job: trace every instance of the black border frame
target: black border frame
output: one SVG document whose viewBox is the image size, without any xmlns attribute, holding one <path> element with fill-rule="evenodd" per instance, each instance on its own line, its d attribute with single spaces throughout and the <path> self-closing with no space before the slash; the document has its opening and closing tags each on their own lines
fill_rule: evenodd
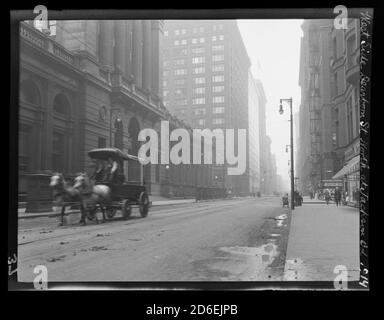
<svg viewBox="0 0 384 320">
<path fill-rule="evenodd" d="M 50 19 L 161 19 L 295 19 L 311 19 L 334 18 L 333 7 L 336 5 L 323 5 L 316 8 L 303 9 L 299 8 L 281 9 L 277 8 L 247 9 L 197 9 L 188 10 L 182 9 L 142 10 L 138 9 L 128 10 L 106 10 L 79 11 L 83 9 L 58 11 L 52 10 L 47 4 Z M 18 136 L 18 95 L 19 73 L 19 32 L 18 21 L 31 19 L 35 17 L 32 6 L 30 10 L 12 11 L 10 19 L 10 39 L 11 45 L 10 58 L 10 86 L 10 154 L 8 223 L 8 257 L 17 256 L 17 233 L 18 217 L 14 213 L 17 208 L 17 162 L 13 161 L 18 158 L 18 149 L 14 139 Z M 334 290 L 333 282 L 318 282 L 313 281 L 309 282 L 49 282 L 48 289 L 63 289 L 77 287 L 81 290 L 104 289 L 152 290 L 162 289 L 209 290 L 288 290 L 297 289 Z M 364 181 L 364 187 L 360 192 L 361 205 L 360 210 L 360 258 L 361 262 L 360 281 L 348 282 L 348 289 L 355 290 L 367 290 L 365 286 L 361 284 L 366 282 L 370 285 L 370 273 L 369 256 L 372 250 L 368 250 L 368 231 L 370 216 L 369 207 L 370 187 L 370 113 L 371 85 L 372 81 L 368 81 L 364 88 L 366 101 L 363 106 L 360 98 L 360 114 L 361 118 L 360 129 L 361 158 L 366 159 L 360 169 L 360 181 Z M 17 283 L 17 272 L 8 277 L 8 290 L 35 290 L 32 283 Z M 369 10 L 376 21 L 376 11 L 372 12 L 372 6 L 362 6 L 354 5 L 355 10 L 348 8 L 349 17 L 360 17 L 360 12 Z M 367 59 L 367 63 L 360 66 L 362 75 L 371 76 L 372 58 L 372 49 L 369 53 L 365 52 Z M 368 32 L 377 42 L 378 38 L 373 31 L 373 22 L 366 27 Z M 365 39 L 372 44 L 372 37 Z"/>
</svg>

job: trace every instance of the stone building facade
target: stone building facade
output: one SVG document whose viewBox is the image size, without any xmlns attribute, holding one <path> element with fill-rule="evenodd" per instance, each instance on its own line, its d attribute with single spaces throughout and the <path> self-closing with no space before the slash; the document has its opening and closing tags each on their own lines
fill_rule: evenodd
<svg viewBox="0 0 384 320">
<path fill-rule="evenodd" d="M 353 203 L 353 190 L 359 190 L 359 55 L 359 19 L 348 19 L 347 29 L 334 29 L 333 20 L 306 20 L 302 26 L 304 34 L 301 43 L 300 84 L 302 91 L 299 126 L 299 147 L 297 168 L 299 176 L 300 186 L 302 191 L 316 190 L 321 187 L 324 180 L 343 180 L 343 189 Z"/>
<path fill-rule="evenodd" d="M 137 138 L 140 130 L 144 128 L 152 128 L 160 133 L 160 120 L 169 120 L 171 128 L 185 125 L 168 113 L 162 103 L 160 89 L 160 39 L 162 35 L 163 22 L 159 20 L 88 20 L 66 21 L 55 22 L 54 30 L 42 32 L 35 27 L 32 22 L 21 22 L 20 27 L 20 85 L 19 110 L 19 194 L 27 193 L 28 174 L 57 171 L 62 172 L 69 176 L 86 171 L 89 161 L 87 153 L 91 148 L 115 146 L 131 154 L 137 154 L 140 144 Z M 180 196 L 195 194 L 193 180 L 184 180 L 187 175 L 194 177 L 202 175 L 199 168 L 150 165 L 144 167 L 144 180 L 151 194 L 169 194 L 169 189 L 184 190 L 177 185 L 181 181 L 189 187 Z M 128 167 L 128 179 L 134 179 L 138 172 L 136 167 Z"/>
</svg>

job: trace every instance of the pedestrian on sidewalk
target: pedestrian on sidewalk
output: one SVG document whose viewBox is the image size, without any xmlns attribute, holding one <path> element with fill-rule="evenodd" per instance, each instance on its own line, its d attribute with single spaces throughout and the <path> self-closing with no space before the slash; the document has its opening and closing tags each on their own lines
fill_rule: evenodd
<svg viewBox="0 0 384 320">
<path fill-rule="evenodd" d="M 330 194 L 330 192 L 327 188 L 324 192 L 324 197 L 327 205 L 328 205 L 331 197 Z"/>
<path fill-rule="evenodd" d="M 288 193 L 286 193 L 282 198 L 283 205 L 283 209 L 286 205 L 288 209 L 289 207 Z"/>
<path fill-rule="evenodd" d="M 336 205 L 337 206 L 341 205 L 341 192 L 338 187 L 337 187 L 334 193 L 334 198 Z"/>
</svg>

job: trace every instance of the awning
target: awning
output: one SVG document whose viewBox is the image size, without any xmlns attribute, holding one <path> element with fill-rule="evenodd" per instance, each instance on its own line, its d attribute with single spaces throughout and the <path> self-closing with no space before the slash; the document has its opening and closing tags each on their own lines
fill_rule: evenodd
<svg viewBox="0 0 384 320">
<path fill-rule="evenodd" d="M 332 177 L 332 179 L 337 179 L 341 178 L 345 175 L 348 174 L 355 165 L 359 164 L 360 160 L 360 155 L 356 156 L 350 160 L 349 161 L 343 168 Z"/>
</svg>

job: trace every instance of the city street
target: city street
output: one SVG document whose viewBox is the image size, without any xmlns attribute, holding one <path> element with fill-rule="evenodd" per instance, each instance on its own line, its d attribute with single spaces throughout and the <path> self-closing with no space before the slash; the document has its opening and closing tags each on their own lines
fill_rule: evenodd
<svg viewBox="0 0 384 320">
<path fill-rule="evenodd" d="M 297 207 L 292 217 L 289 209 L 281 207 L 281 200 L 277 197 L 241 198 L 164 206 L 151 208 L 149 216 L 143 220 L 135 209 L 131 218 L 125 221 L 120 218 L 101 224 L 90 222 L 84 227 L 78 226 L 79 214 L 70 215 L 66 226 L 58 227 L 58 217 L 43 217 L 19 220 L 19 256 L 18 273 L 19 281 L 32 281 L 34 265 L 47 265 L 49 281 L 269 281 L 298 281 L 307 280 L 333 281 L 335 265 L 346 265 L 349 280 L 357 280 L 359 265 L 358 237 L 359 215 L 357 209 L 349 207 L 336 207 L 334 203 L 327 205 L 321 202 L 304 202 L 303 206 Z"/>
<path fill-rule="evenodd" d="M 280 198 L 274 197 L 250 198 L 203 202 L 159 208 L 153 207 L 146 219 L 139 218 L 139 214 L 135 209 L 128 221 L 119 219 L 101 224 L 89 223 L 84 228 L 77 225 L 79 217 L 72 215 L 73 225 L 58 227 L 58 217 L 45 217 L 19 220 L 19 234 L 18 273 L 19 281 L 30 281 L 34 278 L 33 267 L 40 264 L 47 265 L 49 281 L 201 281 L 283 280 L 289 221 L 289 210 L 281 208 Z"/>
</svg>

